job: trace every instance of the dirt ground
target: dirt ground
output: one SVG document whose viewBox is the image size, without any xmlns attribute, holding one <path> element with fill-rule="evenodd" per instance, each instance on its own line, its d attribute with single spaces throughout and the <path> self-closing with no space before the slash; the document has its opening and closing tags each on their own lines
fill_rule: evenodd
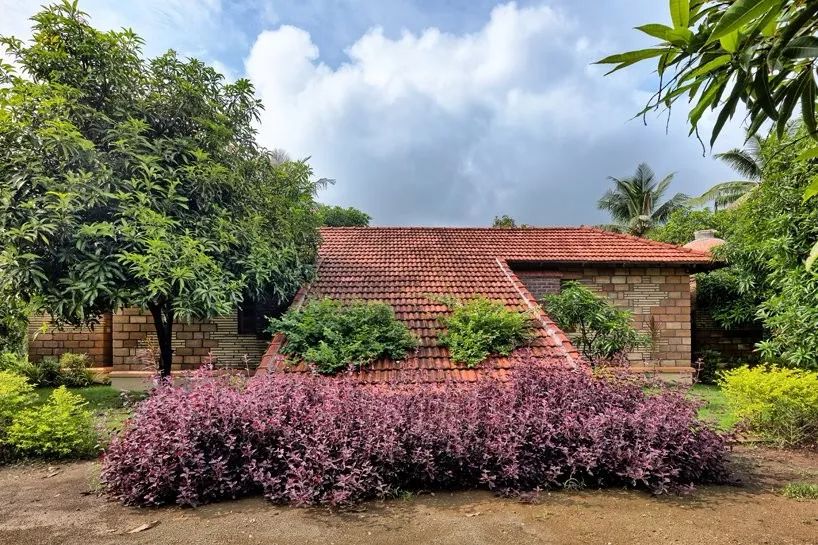
<svg viewBox="0 0 818 545">
<path fill-rule="evenodd" d="M 98 466 L 90 461 L 57 466 L 27 465 L 0 469 L 0 543 L 18 545 L 39 544 L 171 544 L 194 543 L 366 545 L 435 543 L 440 544 L 636 544 L 818 544 L 818 501 L 795 501 L 782 496 L 778 490 L 790 481 L 818 482 L 818 453 L 742 448 L 733 453 L 741 485 L 702 487 L 687 497 L 656 497 L 640 492 L 617 490 L 593 491 L 563 491 L 544 494 L 535 505 L 497 497 L 480 491 L 415 496 L 407 499 L 368 503 L 353 511 L 333 513 L 323 509 L 298 509 L 274 506 L 257 497 L 191 509 L 171 508 L 154 509 L 125 508 L 92 493 Z"/>
</svg>

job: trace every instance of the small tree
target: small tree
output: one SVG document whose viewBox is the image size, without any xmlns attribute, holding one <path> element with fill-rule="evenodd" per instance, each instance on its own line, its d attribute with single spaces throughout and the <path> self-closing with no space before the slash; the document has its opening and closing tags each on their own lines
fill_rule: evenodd
<svg viewBox="0 0 818 545">
<path fill-rule="evenodd" d="M 647 345 L 651 342 L 648 336 L 636 330 L 632 325 L 632 317 L 630 311 L 619 309 L 603 297 L 598 295 L 578 282 L 572 281 L 564 283 L 560 294 L 545 295 L 544 302 L 548 314 L 560 328 L 569 331 L 575 331 L 577 335 L 576 341 L 584 357 L 592 363 L 600 359 L 609 359 L 622 352 Z"/>
<path fill-rule="evenodd" d="M 74 1 L 49 6 L 33 17 L 35 31 L 30 45 L 8 36 L 0 41 L 26 76 L 17 75 L 10 66 L 0 66 L 0 235 L 4 244 L 0 256 L 0 293 L 16 293 L 25 303 L 34 300 L 60 324 L 91 325 L 104 313 L 135 305 L 151 311 L 158 338 L 163 376 L 171 373 L 173 320 L 202 319 L 229 312 L 245 297 L 286 297 L 311 273 L 318 237 L 311 169 L 303 162 L 282 162 L 256 144 L 254 125 L 261 107 L 246 79 L 229 84 L 215 70 L 194 59 L 181 59 L 172 51 L 148 61 L 141 58 L 141 39 L 130 30 L 102 32 L 92 28 Z"/>
<path fill-rule="evenodd" d="M 339 206 L 333 206 L 320 204 L 318 208 L 318 212 L 321 221 L 321 225 L 331 227 L 364 227 L 368 226 L 371 219 L 369 215 L 362 211 L 353 207 L 344 208 Z"/>
</svg>

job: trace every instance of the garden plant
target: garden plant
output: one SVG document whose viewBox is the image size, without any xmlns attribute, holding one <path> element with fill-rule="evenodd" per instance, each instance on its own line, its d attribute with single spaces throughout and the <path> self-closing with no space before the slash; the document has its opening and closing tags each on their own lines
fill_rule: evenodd
<svg viewBox="0 0 818 545">
<path fill-rule="evenodd" d="M 346 505 L 368 499 L 392 497 L 402 491 L 484 487 L 502 494 L 518 495 L 548 488 L 630 486 L 661 493 L 686 489 L 698 483 L 719 482 L 727 477 L 725 439 L 696 418 L 697 404 L 678 391 L 648 391 L 638 382 L 596 378 L 587 371 L 550 368 L 533 359 L 525 357 L 508 383 L 488 379 L 455 387 L 399 384 L 368 388 L 349 376 L 329 377 L 281 372 L 257 377 L 244 384 L 202 369 L 182 385 L 164 384 L 138 406 L 134 416 L 104 454 L 101 481 L 106 494 L 127 504 L 144 506 L 168 504 L 195 505 L 262 492 L 272 502 L 296 505 Z"/>
</svg>

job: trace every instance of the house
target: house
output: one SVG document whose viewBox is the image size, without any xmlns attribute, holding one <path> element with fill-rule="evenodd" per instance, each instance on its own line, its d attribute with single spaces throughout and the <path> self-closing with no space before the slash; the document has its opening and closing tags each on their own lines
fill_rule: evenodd
<svg viewBox="0 0 818 545">
<path fill-rule="evenodd" d="M 530 348 L 536 357 L 562 362 L 575 362 L 579 356 L 569 339 L 536 303 L 546 294 L 558 292 L 563 281 L 578 280 L 633 313 L 634 326 L 653 335 L 653 347 L 630 353 L 631 369 L 650 371 L 669 376 L 691 375 L 691 307 L 690 274 L 719 267 L 709 253 L 587 227 L 524 228 L 370 227 L 366 228 L 323 228 L 316 280 L 300 291 L 295 304 L 306 298 L 324 296 L 350 300 L 384 300 L 421 340 L 418 351 L 400 362 L 380 361 L 361 373 L 364 380 L 379 381 L 410 371 L 422 381 L 475 380 L 478 373 L 451 362 L 445 348 L 437 346 L 438 318 L 447 309 L 428 296 L 449 295 L 464 298 L 480 294 L 520 310 L 532 309 L 537 315 L 537 335 Z M 121 385 L 132 385 L 146 375 L 144 353 L 156 346 L 150 314 L 136 308 L 105 316 L 95 330 L 40 331 L 41 320 L 32 319 L 29 351 L 33 359 L 66 351 L 86 352 Z M 180 323 L 175 326 L 175 370 L 193 369 L 210 355 L 224 366 L 273 369 L 281 365 L 275 355 L 283 340 L 279 335 L 271 341 L 262 334 L 269 309 L 248 307 L 236 313 L 205 322 Z M 495 358 L 490 365 L 494 373 L 506 374 L 514 358 Z"/>
<path fill-rule="evenodd" d="M 464 299 L 480 294 L 503 302 L 510 308 L 536 311 L 536 337 L 530 348 L 532 355 L 548 361 L 574 363 L 579 357 L 569 338 L 552 321 L 537 303 L 544 295 L 558 292 L 563 281 L 578 280 L 632 313 L 635 327 L 653 336 L 653 346 L 629 354 L 631 369 L 655 372 L 665 376 L 690 380 L 691 370 L 690 274 L 718 267 L 708 253 L 588 227 L 499 229 L 483 228 L 324 228 L 316 280 L 302 291 L 300 299 L 325 296 L 345 300 L 378 300 L 387 302 L 420 339 L 419 349 L 401 362 L 382 360 L 358 372 L 360 379 L 371 383 L 396 379 L 399 372 L 421 382 L 473 381 L 479 372 L 450 361 L 447 350 L 437 345 L 438 317 L 447 310 L 434 296 L 449 295 Z M 292 368 L 276 357 L 284 338 L 276 336 L 262 359 L 261 370 L 306 370 L 303 365 Z M 504 375 L 513 366 L 514 358 L 494 357 L 486 366 L 491 374 Z"/>
</svg>

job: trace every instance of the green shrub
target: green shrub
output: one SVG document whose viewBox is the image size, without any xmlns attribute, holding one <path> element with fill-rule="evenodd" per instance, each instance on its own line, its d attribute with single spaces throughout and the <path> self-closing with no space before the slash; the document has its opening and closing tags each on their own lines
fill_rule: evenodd
<svg viewBox="0 0 818 545">
<path fill-rule="evenodd" d="M 31 306 L 25 303 L 15 296 L 8 296 L 0 293 L 0 351 L 6 352 L 23 353 L 25 349 L 26 338 L 28 331 L 28 317 L 31 311 Z"/>
<path fill-rule="evenodd" d="M 448 347 L 452 361 L 465 364 L 470 367 L 476 366 L 492 354 L 507 355 L 516 348 L 525 344 L 533 338 L 533 320 L 530 314 L 508 309 L 502 302 L 492 301 L 481 295 L 465 302 L 447 298 L 440 300 L 452 310 L 451 315 L 441 317 L 440 322 L 447 330 L 440 334 L 438 340 L 441 346 Z"/>
<path fill-rule="evenodd" d="M 24 377 L 5 371 L 0 371 L 0 463 L 10 457 L 11 453 L 5 442 L 5 437 L 13 419 L 20 411 L 32 405 L 36 398 L 33 392 L 33 388 Z"/>
<path fill-rule="evenodd" d="M 631 325 L 632 316 L 629 311 L 620 309 L 603 296 L 598 295 L 575 280 L 564 283 L 559 294 L 545 295 L 544 305 L 549 315 L 562 330 L 576 333 L 575 341 L 582 353 L 589 362 L 593 363 L 600 360 L 609 360 L 622 353 L 632 349 L 650 344 L 650 337 L 641 333 Z"/>
<path fill-rule="evenodd" d="M 66 352 L 60 355 L 59 361 L 60 377 L 62 384 L 71 387 L 85 387 L 90 385 L 93 381 L 92 375 L 88 369 L 90 359 L 87 354 L 82 354 Z"/>
<path fill-rule="evenodd" d="M 36 397 L 33 392 L 33 386 L 22 376 L 6 371 L 0 371 L 0 434 L 6 429 L 14 416 L 19 412 L 33 403 Z"/>
<path fill-rule="evenodd" d="M 54 390 L 47 402 L 40 407 L 24 409 L 15 416 L 8 430 L 6 442 L 19 454 L 58 458 L 87 456 L 95 451 L 96 439 L 92 416 L 86 408 L 87 403 L 80 395 L 70 392 L 64 385 Z"/>
<path fill-rule="evenodd" d="M 736 416 L 745 423 L 749 431 L 757 434 L 763 438 L 783 446 L 790 446 L 818 442 L 818 374 L 805 371 L 772 367 L 767 369 L 760 367 L 750 368 L 746 366 L 723 373 L 721 383 L 722 389 L 729 405 Z"/>
<path fill-rule="evenodd" d="M 327 298 L 310 301 L 301 308 L 289 311 L 280 318 L 271 320 L 269 331 L 283 333 L 287 340 L 280 352 L 312 364 L 319 373 L 333 373 L 349 367 L 357 368 L 370 363 L 382 357 L 387 357 L 395 360 L 403 358 L 418 342 L 405 325 L 397 319 L 391 307 L 381 302 L 364 302 L 358 301 L 347 303 Z"/>
<path fill-rule="evenodd" d="M 58 360 L 54 357 L 47 356 L 36 362 L 32 362 L 23 356 L 19 358 L 13 367 L 9 367 L 8 370 L 15 373 L 23 376 L 35 386 L 57 386 L 63 383 Z"/>
<path fill-rule="evenodd" d="M 792 499 L 803 500 L 813 500 L 818 499 L 818 484 L 806 483 L 789 483 L 783 488 L 782 493 L 785 496 Z"/>
</svg>

